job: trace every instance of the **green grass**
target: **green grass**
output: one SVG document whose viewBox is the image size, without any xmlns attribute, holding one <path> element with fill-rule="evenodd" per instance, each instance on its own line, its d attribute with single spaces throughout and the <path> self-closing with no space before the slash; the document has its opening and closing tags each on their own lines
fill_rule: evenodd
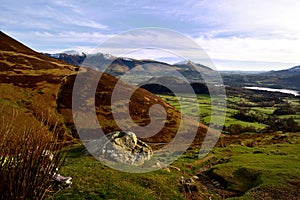
<svg viewBox="0 0 300 200">
<path fill-rule="evenodd" d="M 252 107 L 251 110 L 261 113 L 265 114 L 270 115 L 274 112 L 276 108 L 272 107 Z"/>
<path fill-rule="evenodd" d="M 300 162 L 300 140 L 299 133 L 289 135 L 289 142 L 285 142 L 277 144 L 272 144 L 272 136 L 263 137 L 258 141 L 251 139 L 244 140 L 242 145 L 238 144 L 232 145 L 225 147 L 215 147 L 207 157 L 202 160 L 198 158 L 199 149 L 193 149 L 189 150 L 185 153 L 176 161 L 172 165 L 181 169 L 181 171 L 172 170 L 171 173 L 164 170 L 160 170 L 148 173 L 135 174 L 117 171 L 102 164 L 93 157 L 88 155 L 82 145 L 75 145 L 71 149 L 60 172 L 63 175 L 73 177 L 73 184 L 71 188 L 62 190 L 51 194 L 47 199 L 184 199 L 181 186 L 178 181 L 179 176 L 190 177 L 199 173 L 199 169 L 224 158 L 229 161 L 227 162 L 214 165 L 208 171 L 228 182 L 226 189 L 241 192 L 242 197 L 236 197 L 231 199 L 254 199 L 253 194 L 258 188 L 270 187 L 274 187 L 283 189 L 289 186 L 289 180 L 298 180 L 300 184 L 300 172 L 299 168 Z M 198 194 L 206 197 L 213 194 L 214 198 L 221 199 L 219 195 L 207 189 L 197 191 Z M 246 145 L 254 141 L 254 143 L 251 148 Z M 201 181 L 196 183 L 198 187 Z"/>
<path fill-rule="evenodd" d="M 242 105 L 255 106 L 258 104 L 251 102 L 245 98 L 236 96 L 229 96 L 231 97 L 227 97 L 228 104 L 238 105 Z"/>
<path fill-rule="evenodd" d="M 164 170 L 141 174 L 127 173 L 118 171 L 105 166 L 91 156 L 86 155 L 85 149 L 80 145 L 78 145 L 73 147 L 65 161 L 63 168 L 60 171 L 62 175 L 73 176 L 73 184 L 70 189 L 66 189 L 57 193 L 53 193 L 49 198 L 54 199 L 150 199 L 184 199 L 180 193 L 178 183 L 179 174 L 175 172 L 171 173 Z"/>
<path fill-rule="evenodd" d="M 227 190 L 228 189 L 244 192 L 247 192 L 240 199 L 251 198 L 250 188 L 253 190 L 260 187 L 273 187 L 284 188 L 289 186 L 289 179 L 296 179 L 300 181 L 300 172 L 299 168 L 300 160 L 300 139 L 298 135 L 297 138 L 293 139 L 292 143 L 273 144 L 265 145 L 260 145 L 253 147 L 242 146 L 238 145 L 224 148 L 218 148 L 214 150 L 214 155 L 219 158 L 226 157 L 230 151 L 231 156 L 228 163 L 226 163 L 215 165 L 211 170 L 216 174 L 220 176 L 229 182 Z"/>
<path fill-rule="evenodd" d="M 215 147 L 213 151 L 208 155 L 206 159 L 201 160 L 197 159 L 198 153 L 197 149 L 188 151 L 178 160 L 174 164 L 182 168 L 184 173 L 189 174 L 196 174 L 202 168 L 223 159 L 227 160 L 227 162 L 213 165 L 207 172 L 213 177 L 219 177 L 218 179 L 226 181 L 227 183 L 226 189 L 241 193 L 239 197 L 229 198 L 230 199 L 256 199 L 256 195 L 263 195 L 257 191 L 262 188 L 276 188 L 276 190 L 284 191 L 287 193 L 294 187 L 292 181 L 296 182 L 296 185 L 300 183 L 300 172 L 299 168 L 300 162 L 300 140 L 299 133 L 294 133 L 289 135 L 289 142 L 284 142 L 276 144 L 273 144 L 272 139 L 275 136 L 269 136 L 263 137 L 258 140 L 254 139 L 255 138 L 244 140 L 242 144 L 237 144 L 224 147 Z M 277 198 L 284 198 L 284 195 Z M 254 143 L 250 148 L 250 144 Z M 298 190 L 292 190 L 295 192 Z"/>
</svg>

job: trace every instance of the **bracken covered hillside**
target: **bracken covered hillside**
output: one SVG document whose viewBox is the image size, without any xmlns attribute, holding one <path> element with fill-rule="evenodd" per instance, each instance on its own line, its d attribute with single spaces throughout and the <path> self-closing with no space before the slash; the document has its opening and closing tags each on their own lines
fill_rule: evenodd
<svg viewBox="0 0 300 200">
<path fill-rule="evenodd" d="M 46 119 L 52 124 L 58 123 L 60 127 L 71 132 L 73 137 L 77 137 L 76 129 L 73 123 L 72 102 L 72 92 L 73 86 L 77 73 L 87 73 L 90 78 L 97 78 L 99 74 L 90 70 L 80 70 L 76 67 L 66 63 L 36 52 L 13 39 L 1 32 L 0 37 L 0 106 L 5 110 L 2 115 L 10 115 L 9 110 L 17 110 L 22 117 L 20 124 L 23 124 L 30 120 L 30 121 Z M 199 124 L 191 118 L 182 115 L 178 110 L 166 103 L 160 98 L 149 92 L 141 88 L 136 90 L 130 100 L 129 112 L 131 117 L 135 123 L 143 127 L 150 123 L 149 108 L 155 104 L 160 104 L 165 108 L 167 115 L 167 119 L 162 130 L 155 135 L 143 139 L 151 143 L 160 143 L 165 144 L 171 141 L 177 133 L 181 118 L 186 126 L 183 129 L 184 137 L 190 137 L 188 132 L 194 128 L 198 130 L 197 143 L 200 143 L 207 131 L 207 127 Z M 101 127 L 106 133 L 120 129 L 115 122 L 111 110 L 111 94 L 118 79 L 108 74 L 103 74 L 99 82 L 95 100 L 97 117 Z M 134 87 L 126 83 L 122 82 L 120 85 L 124 93 L 129 91 Z M 123 108 L 118 111 L 120 115 L 127 110 Z M 147 133 L 138 133 L 141 135 L 147 136 Z M 159 113 L 153 113 L 153 116 L 159 115 Z M 193 132 L 190 136 L 193 137 Z"/>
<path fill-rule="evenodd" d="M 0 31 L 0 106 L 2 109 L 2 116 L 5 118 L 11 119 L 12 111 L 17 112 L 20 119 L 15 126 L 22 126 L 27 123 L 38 122 L 41 120 L 48 120 L 49 123 L 53 125 L 57 124 L 62 128 L 64 128 L 63 117 L 57 113 L 56 109 L 57 107 L 56 101 L 57 95 L 61 85 L 61 81 L 65 76 L 76 73 L 76 67 L 68 64 L 48 57 L 34 51 L 8 36 Z"/>
</svg>

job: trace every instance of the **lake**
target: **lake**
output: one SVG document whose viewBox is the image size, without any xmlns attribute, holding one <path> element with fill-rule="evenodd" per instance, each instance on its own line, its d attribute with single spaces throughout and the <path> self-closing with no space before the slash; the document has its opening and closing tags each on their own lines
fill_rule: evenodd
<svg viewBox="0 0 300 200">
<path fill-rule="evenodd" d="M 244 87 L 245 89 L 260 90 L 274 92 L 279 92 L 289 94 L 291 94 L 295 96 L 299 96 L 299 94 L 300 96 L 299 91 L 286 89 L 278 89 L 263 87 Z"/>
</svg>

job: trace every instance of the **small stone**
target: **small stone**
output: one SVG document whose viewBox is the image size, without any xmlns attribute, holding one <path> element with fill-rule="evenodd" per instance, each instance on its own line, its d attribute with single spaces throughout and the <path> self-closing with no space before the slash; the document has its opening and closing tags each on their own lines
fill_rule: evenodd
<svg viewBox="0 0 300 200">
<path fill-rule="evenodd" d="M 184 184 L 185 184 L 185 179 L 182 175 L 180 178 L 179 176 L 179 183 Z"/>
</svg>

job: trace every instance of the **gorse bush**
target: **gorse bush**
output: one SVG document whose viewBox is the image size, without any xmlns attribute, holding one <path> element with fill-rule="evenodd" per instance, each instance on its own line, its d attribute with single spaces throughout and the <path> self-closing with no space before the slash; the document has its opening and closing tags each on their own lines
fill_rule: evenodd
<svg viewBox="0 0 300 200">
<path fill-rule="evenodd" d="M 229 134 L 238 135 L 236 134 L 241 134 L 247 132 L 258 132 L 258 131 L 255 127 L 251 126 L 243 126 L 239 124 L 230 124 L 229 126 L 224 128 L 224 130 L 228 132 Z"/>
<path fill-rule="evenodd" d="M 5 118 L 1 115 L 0 136 L 0 199 L 44 199 L 46 195 L 51 189 L 54 183 L 53 180 L 53 175 L 55 174 L 57 167 L 61 166 L 63 159 L 63 155 L 60 150 L 63 146 L 64 142 L 60 140 L 58 132 L 55 127 L 49 131 L 49 126 L 43 121 L 39 123 L 35 122 L 35 123 L 32 122 L 21 128 L 14 126 L 16 120 L 20 120 L 15 111 L 13 111 L 10 119 Z M 50 152 L 52 152 L 54 156 L 50 159 Z"/>
</svg>

